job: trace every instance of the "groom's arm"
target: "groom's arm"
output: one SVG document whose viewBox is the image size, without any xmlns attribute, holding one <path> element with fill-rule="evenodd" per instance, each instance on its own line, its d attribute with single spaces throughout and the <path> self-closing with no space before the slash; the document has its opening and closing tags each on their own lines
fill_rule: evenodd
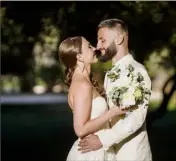
<svg viewBox="0 0 176 161">
<path fill-rule="evenodd" d="M 147 113 L 149 101 L 149 99 L 142 104 L 142 105 L 132 112 L 123 120 L 121 120 L 114 125 L 111 129 L 107 129 L 98 135 L 101 142 L 105 150 L 109 149 L 109 147 L 122 141 L 134 133 L 142 126 L 145 121 Z M 144 78 L 145 82 L 145 84 L 144 86 L 149 89 L 151 89 L 151 81 L 146 71 L 143 71 L 142 74 Z"/>
</svg>

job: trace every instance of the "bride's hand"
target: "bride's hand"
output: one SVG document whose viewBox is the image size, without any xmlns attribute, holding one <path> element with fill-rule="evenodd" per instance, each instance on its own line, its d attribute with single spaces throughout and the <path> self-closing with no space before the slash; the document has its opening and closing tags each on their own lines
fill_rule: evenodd
<svg viewBox="0 0 176 161">
<path fill-rule="evenodd" d="M 126 113 L 127 111 L 127 109 L 121 109 L 120 107 L 116 106 L 112 108 L 113 112 L 117 115 L 122 115 Z"/>
</svg>

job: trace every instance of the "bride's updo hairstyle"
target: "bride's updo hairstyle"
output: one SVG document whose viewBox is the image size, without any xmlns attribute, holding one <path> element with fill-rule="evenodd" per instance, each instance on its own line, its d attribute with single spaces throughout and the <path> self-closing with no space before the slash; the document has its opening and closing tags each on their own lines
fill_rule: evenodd
<svg viewBox="0 0 176 161">
<path fill-rule="evenodd" d="M 60 46 L 59 47 L 59 57 L 61 61 L 64 65 L 66 68 L 65 72 L 66 76 L 65 83 L 68 88 L 70 87 L 72 79 L 73 74 L 76 67 L 77 61 L 77 54 L 81 54 L 82 52 L 82 43 L 83 37 L 79 36 L 75 36 L 77 37 L 70 37 L 61 42 Z M 105 93 L 104 88 L 100 86 L 97 80 L 93 78 L 92 74 L 90 74 L 90 79 L 93 85 L 102 96 L 105 97 Z"/>
</svg>

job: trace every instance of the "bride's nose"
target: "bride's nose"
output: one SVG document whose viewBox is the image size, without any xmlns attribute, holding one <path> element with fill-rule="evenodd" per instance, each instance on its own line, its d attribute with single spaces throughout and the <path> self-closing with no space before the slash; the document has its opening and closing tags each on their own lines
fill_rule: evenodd
<svg viewBox="0 0 176 161">
<path fill-rule="evenodd" d="M 97 50 L 95 49 L 97 48 L 93 47 L 93 51 Z"/>
</svg>

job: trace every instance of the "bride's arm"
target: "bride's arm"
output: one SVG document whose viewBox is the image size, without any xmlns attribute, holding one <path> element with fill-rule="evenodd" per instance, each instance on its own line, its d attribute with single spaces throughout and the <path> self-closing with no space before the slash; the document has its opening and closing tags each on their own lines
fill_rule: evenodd
<svg viewBox="0 0 176 161">
<path fill-rule="evenodd" d="M 112 108 L 112 109 L 105 112 L 100 116 L 94 119 L 90 120 L 91 111 L 92 107 L 92 98 L 93 100 L 92 91 L 92 87 L 86 82 L 81 82 L 79 85 L 79 90 L 78 88 L 73 98 L 73 105 L 74 111 L 73 116 L 74 128 L 76 135 L 80 138 L 82 138 L 99 130 L 104 123 L 105 123 L 115 116 L 124 114 L 124 112 L 120 110 L 117 109 L 119 108 Z"/>
</svg>

